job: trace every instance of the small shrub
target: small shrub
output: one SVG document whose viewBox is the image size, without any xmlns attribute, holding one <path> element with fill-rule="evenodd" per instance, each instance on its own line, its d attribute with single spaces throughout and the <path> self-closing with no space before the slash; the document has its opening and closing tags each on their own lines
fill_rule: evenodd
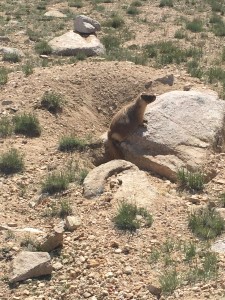
<svg viewBox="0 0 225 300">
<path fill-rule="evenodd" d="M 113 15 L 111 19 L 110 19 L 106 22 L 105 22 L 104 26 L 109 27 L 115 28 L 119 28 L 123 26 L 124 25 L 124 21 L 123 18 L 118 15 Z"/>
<path fill-rule="evenodd" d="M 196 191 L 198 192 L 203 190 L 204 186 L 204 174 L 200 172 L 191 172 L 182 168 L 178 170 L 177 174 L 177 178 L 179 185 L 179 187 L 183 189 L 187 189 L 191 191 Z"/>
<path fill-rule="evenodd" d="M 225 47 L 223 47 L 222 54 L 222 62 L 225 62 Z"/>
<path fill-rule="evenodd" d="M 40 41 L 36 43 L 35 47 L 35 51 L 40 55 L 48 55 L 52 53 L 52 49 L 47 42 L 48 41 Z"/>
<path fill-rule="evenodd" d="M 149 255 L 148 261 L 150 264 L 154 264 L 154 263 L 158 262 L 159 259 L 161 255 L 160 251 L 157 249 L 153 249 L 151 252 L 150 257 Z"/>
<path fill-rule="evenodd" d="M 32 30 L 28 28 L 26 32 L 26 33 L 31 41 L 35 41 L 36 42 L 40 41 L 40 33 Z"/>
<path fill-rule="evenodd" d="M 191 22 L 187 22 L 186 26 L 186 30 L 187 29 L 193 32 L 201 32 L 203 29 L 203 24 L 201 20 L 197 19 L 193 19 Z"/>
<path fill-rule="evenodd" d="M 143 6 L 142 5 L 141 1 L 137 0 L 133 1 L 132 0 L 131 6 L 139 7 Z"/>
<path fill-rule="evenodd" d="M 42 193 L 54 194 L 57 193 L 61 192 L 67 189 L 68 187 L 69 182 L 67 174 L 61 172 L 57 173 L 56 172 L 47 176 L 47 177 L 43 183 L 42 184 Z"/>
<path fill-rule="evenodd" d="M 59 215 L 61 218 L 65 218 L 67 216 L 72 214 L 72 209 L 70 204 L 68 200 L 64 200 L 60 201 L 60 203 Z"/>
<path fill-rule="evenodd" d="M 49 112 L 54 113 L 61 112 L 63 103 L 63 99 L 61 95 L 54 92 L 47 92 L 49 91 L 45 92 L 43 96 L 42 97 L 41 102 L 41 106 L 47 109 Z"/>
<path fill-rule="evenodd" d="M 133 15 L 138 15 L 139 13 L 139 9 L 138 11 L 137 7 L 131 5 L 131 6 L 128 7 L 126 12 L 128 13 L 126 14 Z"/>
<path fill-rule="evenodd" d="M 150 214 L 144 209 L 143 208 L 139 208 L 135 205 L 134 204 L 124 201 L 120 203 L 116 217 L 115 216 L 113 220 L 117 228 L 121 230 L 136 231 L 136 229 L 140 228 L 140 221 L 136 218 L 138 214 L 139 215 L 143 216 L 146 220 L 147 217 L 148 226 L 151 226 L 152 222 L 152 218 Z"/>
<path fill-rule="evenodd" d="M 207 73 L 209 83 L 213 83 L 217 81 L 224 81 L 225 83 L 225 70 L 223 68 L 219 67 L 213 67 L 209 68 L 209 69 Z"/>
<path fill-rule="evenodd" d="M 202 78 L 202 77 L 204 73 L 202 69 L 199 64 L 199 61 L 195 59 L 192 60 L 187 63 L 187 69 L 189 74 L 193 77 Z"/>
<path fill-rule="evenodd" d="M 220 22 L 222 23 L 215 24 L 213 30 L 214 34 L 217 36 L 224 37 L 225 35 L 225 22 Z"/>
<path fill-rule="evenodd" d="M 0 137 L 2 137 L 3 138 L 11 135 L 13 130 L 12 126 L 11 121 L 8 117 L 4 116 L 2 118 L 1 116 L 0 123 Z"/>
<path fill-rule="evenodd" d="M 8 72 L 6 68 L 4 67 L 0 67 L 0 85 L 3 85 L 7 83 L 8 79 Z"/>
<path fill-rule="evenodd" d="M 17 115 L 13 118 L 14 128 L 15 133 L 20 134 L 22 134 L 29 137 L 36 137 L 40 136 L 41 132 L 41 129 L 39 121 L 36 116 L 30 113 L 29 114 L 23 113 L 25 114 Z"/>
<path fill-rule="evenodd" d="M 178 274 L 176 270 L 168 270 L 170 271 L 166 271 L 165 274 L 161 275 L 159 279 L 160 285 L 161 285 L 162 293 L 166 295 L 172 294 L 173 291 L 177 288 L 180 283 L 180 281 L 178 277 Z"/>
<path fill-rule="evenodd" d="M 168 6 L 169 7 L 173 7 L 173 0 L 161 0 L 159 6 L 159 7 L 163 7 Z"/>
<path fill-rule="evenodd" d="M 20 56 L 16 53 L 12 52 L 13 53 L 4 53 L 3 55 L 3 59 L 2 57 L 3 61 L 5 61 L 15 63 L 20 62 L 21 60 Z"/>
<path fill-rule="evenodd" d="M 68 0 L 68 5 L 71 7 L 82 8 L 83 6 L 83 4 L 82 0 L 70 0 L 69 2 Z"/>
<path fill-rule="evenodd" d="M 22 172 L 24 168 L 24 163 L 23 158 L 16 149 L 13 148 L 8 151 L 4 153 L 0 156 L 0 172 L 6 175 Z"/>
<path fill-rule="evenodd" d="M 176 31 L 174 37 L 178 39 L 184 39 L 186 36 L 186 32 L 185 34 L 184 30 L 180 29 Z"/>
<path fill-rule="evenodd" d="M 109 34 L 110 35 L 105 35 L 101 40 L 105 47 L 107 51 L 114 49 L 114 48 L 118 48 L 120 47 L 120 43 L 121 43 L 118 37 L 114 36 L 113 36 Z"/>
<path fill-rule="evenodd" d="M 204 208 L 201 208 L 190 214 L 188 220 L 188 225 L 194 234 L 200 238 L 205 239 L 210 239 L 214 238 L 222 233 L 224 229 L 225 223 L 225 221 L 215 209 L 208 207 Z"/>
<path fill-rule="evenodd" d="M 65 136 L 63 137 L 62 137 L 59 143 L 59 147 L 58 149 L 63 152 L 72 152 L 76 150 L 83 150 L 85 148 L 86 144 L 86 142 L 85 141 L 75 137 L 71 136 Z"/>
<path fill-rule="evenodd" d="M 25 236 L 20 242 L 20 246 L 23 247 L 27 248 L 27 250 L 32 251 L 38 251 L 40 246 L 38 242 L 29 235 Z"/>
<path fill-rule="evenodd" d="M 26 77 L 27 76 L 28 76 L 32 74 L 33 72 L 33 65 L 29 62 L 28 62 L 22 66 L 22 70 Z"/>
<path fill-rule="evenodd" d="M 220 207 L 221 207 L 225 208 L 225 193 L 221 193 L 219 197 Z"/>
<path fill-rule="evenodd" d="M 184 245 L 185 261 L 190 262 L 196 255 L 196 248 L 195 244 L 191 243 L 190 244 L 186 244 Z"/>
</svg>

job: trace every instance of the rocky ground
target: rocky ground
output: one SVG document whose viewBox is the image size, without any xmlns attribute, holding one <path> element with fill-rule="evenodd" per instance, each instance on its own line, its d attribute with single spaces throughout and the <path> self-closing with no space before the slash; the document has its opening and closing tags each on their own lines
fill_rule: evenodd
<svg viewBox="0 0 225 300">
<path fill-rule="evenodd" d="M 73 162 L 89 170 L 94 168 L 87 150 L 68 155 L 58 150 L 59 140 L 63 135 L 73 134 L 81 138 L 95 139 L 106 131 L 113 115 L 122 105 L 127 103 L 146 88 L 150 80 L 173 74 L 175 81 L 173 87 L 168 86 L 154 90 L 157 94 L 172 90 L 181 90 L 189 88 L 202 91 L 217 89 L 220 84 L 210 86 L 203 80 L 189 76 L 186 67 L 171 64 L 157 68 L 135 64 L 131 62 L 106 61 L 100 58 L 92 58 L 68 64 L 68 58 L 47 57 L 49 67 L 40 67 L 43 59 L 34 53 L 34 42 L 29 40 L 26 33 L 27 24 L 34 30 L 37 24 L 25 18 L 26 14 L 21 14 L 21 18 L 16 19 L 15 2 L 1 3 L 1 19 L 6 33 L 11 42 L 1 41 L 1 45 L 21 48 L 29 59 L 35 61 L 34 73 L 27 78 L 21 70 L 22 63 L 12 64 L 1 60 L 1 65 L 11 69 L 8 82 L 0 87 L 0 116 L 13 116 L 17 113 L 35 112 L 43 129 L 39 138 L 27 138 L 18 134 L 0 140 L 2 153 L 13 146 L 24 155 L 25 167 L 24 173 L 0 177 L 0 300 L 19 299 L 31 300 L 76 299 L 144 299 L 225 299 L 224 286 L 225 278 L 224 269 L 225 265 L 224 254 L 218 254 L 218 275 L 206 281 L 202 280 L 192 283 L 183 281 L 171 295 L 161 294 L 157 289 L 154 294 L 150 285 L 159 288 L 161 276 L 174 267 L 181 278 L 189 269 L 190 265 L 184 261 L 184 254 L 179 245 L 194 243 L 199 251 L 208 246 L 193 235 L 188 228 L 188 214 L 193 210 L 208 203 L 218 206 L 218 198 L 225 188 L 224 153 L 212 155 L 209 164 L 218 174 L 206 184 L 202 193 L 194 195 L 179 191 L 176 184 L 150 173 L 146 173 L 148 182 L 155 194 L 155 198 L 146 207 L 153 217 L 153 223 L 150 228 L 142 227 L 132 234 L 122 232 L 116 229 L 112 220 L 118 210 L 118 201 L 113 197 L 117 189 L 116 176 L 109 178 L 106 191 L 101 197 L 86 199 L 83 194 L 83 186 L 71 182 L 68 190 L 62 194 L 48 197 L 34 207 L 30 204 L 40 195 L 41 183 L 51 171 L 65 169 Z M 58 217 L 52 217 L 49 212 L 53 204 L 65 199 L 69 201 L 73 214 L 81 219 L 81 225 L 73 232 L 66 230 L 63 234 L 63 247 L 51 252 L 53 270 L 52 276 L 36 279 L 28 279 L 21 283 L 9 284 L 12 272 L 12 260 L 23 250 L 28 250 L 24 245 L 36 240 L 35 233 L 20 232 L 15 230 L 28 227 L 48 232 L 63 221 Z M 183 14 L 183 8 L 188 9 L 183 2 L 174 10 L 168 7 L 158 8 L 159 0 L 153 3 L 144 2 L 138 17 L 126 16 L 124 10 L 120 11 L 132 32 L 136 32 L 133 26 L 138 23 L 140 29 L 133 39 L 124 42 L 127 47 L 134 44 L 141 45 L 152 40 L 157 41 L 159 36 L 171 39 L 178 26 L 173 23 Z M 210 31 L 207 36 L 201 38 L 201 33 L 188 33 L 189 37 L 184 43 L 197 45 L 207 41 L 204 50 L 206 54 L 202 62 L 205 67 L 220 54 L 222 38 L 215 37 Z M 55 115 L 39 107 L 40 100 L 45 91 L 53 91 L 61 94 L 65 100 L 62 113 Z M 105 13 L 93 9 L 94 4 L 85 1 L 82 8 L 70 8 L 75 13 L 88 13 L 102 22 L 106 20 L 112 12 L 121 8 L 121 3 L 101 3 L 106 9 Z M 66 19 L 65 28 L 57 30 L 57 35 L 72 28 L 72 19 Z M 51 3 L 53 7 L 62 11 L 68 9 L 68 3 Z M 211 10 L 203 5 L 203 12 L 197 12 L 208 20 Z M 48 38 L 53 38 L 55 34 L 50 26 L 46 30 Z M 163 249 L 172 244 L 169 260 Z M 189 9 L 189 18 L 198 6 L 195 2 Z M 153 261 L 153 256 L 157 251 L 161 253 L 160 259 Z M 46 37 L 41 26 L 37 29 Z M 130 200 L 129 188 L 125 195 Z M 53 28 L 58 21 L 51 21 Z M 218 208 L 223 216 L 224 208 Z M 52 7 L 46 4 L 46 10 Z M 5 24 L 8 15 L 10 20 Z M 6 225 L 12 229 L 6 229 Z"/>
</svg>

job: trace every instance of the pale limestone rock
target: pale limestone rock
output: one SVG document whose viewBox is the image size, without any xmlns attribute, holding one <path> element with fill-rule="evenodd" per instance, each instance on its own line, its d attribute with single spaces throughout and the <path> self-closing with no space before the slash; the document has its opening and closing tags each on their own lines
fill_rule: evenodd
<svg viewBox="0 0 225 300">
<path fill-rule="evenodd" d="M 76 229 L 80 226 L 81 226 L 81 219 L 77 216 L 67 216 L 65 222 L 65 228 L 70 231 L 74 231 Z"/>
<path fill-rule="evenodd" d="M 18 254 L 18 256 L 14 259 L 13 264 L 13 274 L 10 280 L 11 283 L 19 281 L 22 281 L 27 279 L 30 278 L 38 277 L 44 275 L 48 275 L 52 273 L 51 259 L 50 255 L 46 252 L 30 252 L 26 251 Z"/>
</svg>

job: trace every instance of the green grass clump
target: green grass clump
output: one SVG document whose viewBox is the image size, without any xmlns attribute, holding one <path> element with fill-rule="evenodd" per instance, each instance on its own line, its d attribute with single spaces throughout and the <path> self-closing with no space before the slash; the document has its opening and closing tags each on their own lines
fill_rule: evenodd
<svg viewBox="0 0 225 300">
<path fill-rule="evenodd" d="M 204 174 L 201 172 L 191 172 L 182 168 L 178 170 L 177 174 L 177 178 L 179 185 L 180 188 L 189 190 L 195 192 L 200 192 L 203 190 L 204 186 L 205 179 L 204 178 Z"/>
<path fill-rule="evenodd" d="M 33 64 L 29 62 L 27 62 L 22 66 L 22 70 L 26 77 L 27 76 L 28 76 L 32 74 L 33 72 L 33 68 L 34 70 Z"/>
<path fill-rule="evenodd" d="M 35 31 L 32 31 L 34 30 L 28 28 L 26 32 L 26 33 L 31 41 L 39 42 L 40 40 L 40 33 Z"/>
<path fill-rule="evenodd" d="M 0 172 L 6 175 L 22 172 L 24 168 L 24 163 L 23 158 L 16 149 L 13 148 L 8 151 L 4 153 L 0 156 Z"/>
<path fill-rule="evenodd" d="M 133 15 L 138 15 L 139 13 L 139 11 L 137 7 L 136 6 L 132 6 L 132 5 L 128 7 L 126 12 L 128 13 L 126 14 Z"/>
<path fill-rule="evenodd" d="M 209 68 L 209 69 L 207 73 L 209 83 L 214 83 L 218 81 L 220 81 L 225 82 L 225 70 L 223 68 L 219 67 L 213 67 Z"/>
<path fill-rule="evenodd" d="M 68 3 L 69 7 L 83 8 L 81 7 L 83 7 L 83 3 L 82 0 L 69 0 Z"/>
<path fill-rule="evenodd" d="M 3 138 L 11 135 L 13 131 L 13 130 L 12 126 L 11 121 L 8 117 L 4 116 L 0 118 L 0 137 Z"/>
<path fill-rule="evenodd" d="M 6 68 L 4 67 L 0 67 L 0 85 L 3 85 L 7 83 L 8 79 L 8 72 Z"/>
<path fill-rule="evenodd" d="M 41 106 L 47 109 L 49 112 L 54 113 L 61 112 L 62 110 L 63 103 L 63 99 L 61 95 L 57 93 L 53 92 L 47 92 L 49 91 L 45 92 L 43 96 L 42 97 L 41 102 Z"/>
<path fill-rule="evenodd" d="M 30 113 L 23 113 L 25 114 L 17 115 L 13 118 L 14 128 L 14 132 L 17 134 L 22 134 L 29 137 L 36 137 L 40 136 L 41 132 L 41 129 L 40 124 L 38 118 L 34 115 Z"/>
<path fill-rule="evenodd" d="M 119 204 L 117 215 L 113 218 L 113 220 L 115 224 L 118 229 L 132 232 L 137 230 L 140 226 L 140 222 L 137 218 L 136 219 L 137 215 L 141 215 L 146 220 L 147 226 L 151 226 L 151 225 L 153 221 L 152 216 L 148 213 L 146 209 L 142 208 L 139 208 L 134 204 L 124 201 Z"/>
<path fill-rule="evenodd" d="M 12 53 L 14 52 L 10 53 L 4 53 L 3 56 L 2 60 L 5 61 L 15 63 L 20 62 L 21 60 L 20 56 L 16 53 Z"/>
<path fill-rule="evenodd" d="M 193 59 L 193 60 L 188 61 L 187 66 L 187 70 L 189 74 L 193 77 L 202 78 L 204 74 L 204 72 L 201 67 L 198 60 L 197 59 Z"/>
<path fill-rule="evenodd" d="M 172 294 L 175 289 L 179 286 L 180 282 L 179 277 L 178 279 L 178 274 L 176 270 L 168 270 L 170 271 L 166 271 L 163 275 L 160 276 L 159 281 L 161 286 L 162 292 L 163 294 L 167 295 Z"/>
<path fill-rule="evenodd" d="M 191 21 L 186 23 L 186 29 L 187 29 L 193 32 L 201 32 L 203 29 L 203 24 L 201 20 L 194 18 L 196 19 L 194 19 Z"/>
<path fill-rule="evenodd" d="M 57 193 L 64 191 L 68 188 L 69 182 L 68 176 L 66 173 L 60 172 L 54 172 L 56 173 L 49 174 L 45 180 L 42 184 L 42 193 L 54 194 Z"/>
<path fill-rule="evenodd" d="M 108 50 L 113 50 L 115 48 L 119 48 L 121 43 L 120 39 L 117 37 L 109 34 L 104 36 L 103 37 L 101 40 L 104 45 L 106 49 L 106 50 L 110 51 Z"/>
<path fill-rule="evenodd" d="M 174 37 L 178 39 L 184 39 L 186 36 L 186 32 L 185 34 L 184 30 L 180 29 L 178 29 L 175 33 Z"/>
<path fill-rule="evenodd" d="M 52 49 L 50 45 L 46 42 L 48 41 L 40 41 L 36 43 L 35 47 L 35 51 L 40 55 L 48 55 L 52 53 Z"/>
<path fill-rule="evenodd" d="M 57 200 L 57 201 L 50 204 L 48 208 L 47 208 L 43 214 L 43 216 L 48 217 L 57 217 L 64 218 L 67 216 L 72 214 L 72 208 L 68 199 L 63 199 L 60 201 Z"/>
<path fill-rule="evenodd" d="M 72 152 L 78 150 L 83 150 L 85 148 L 86 144 L 86 142 L 85 141 L 75 137 L 71 136 L 65 136 L 61 138 L 59 142 L 59 145 L 58 149 L 63 152 Z"/>
<path fill-rule="evenodd" d="M 220 215 L 214 208 L 207 207 L 205 208 L 201 208 L 190 214 L 188 220 L 188 225 L 192 232 L 197 236 L 202 239 L 208 240 L 214 238 L 219 235 L 224 231 L 225 222 L 223 218 Z"/>
<path fill-rule="evenodd" d="M 165 6 L 169 7 L 173 7 L 173 0 L 161 0 L 159 6 L 160 7 L 165 7 Z"/>
<path fill-rule="evenodd" d="M 119 28 L 123 26 L 124 25 L 124 21 L 122 17 L 116 14 L 114 15 L 113 15 L 111 19 L 110 19 L 104 23 L 104 26 L 109 27 L 115 28 Z"/>
</svg>

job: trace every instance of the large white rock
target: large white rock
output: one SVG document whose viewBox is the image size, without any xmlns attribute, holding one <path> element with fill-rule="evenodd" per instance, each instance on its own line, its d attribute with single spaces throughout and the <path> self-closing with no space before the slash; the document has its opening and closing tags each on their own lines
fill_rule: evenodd
<svg viewBox="0 0 225 300">
<path fill-rule="evenodd" d="M 74 22 L 74 30 L 80 33 L 89 34 L 94 33 L 101 30 L 101 27 L 99 22 L 87 16 L 83 15 L 79 15 L 75 17 Z"/>
<path fill-rule="evenodd" d="M 145 117 L 147 124 L 147 128 L 140 128 L 124 142 L 121 145 L 126 159 L 136 164 L 138 167 L 153 171 L 170 179 L 175 180 L 177 169 L 182 166 L 186 167 L 191 170 L 199 169 L 207 162 L 208 154 L 213 151 L 225 151 L 225 133 L 224 129 L 225 113 L 225 102 L 219 99 L 215 93 L 204 93 L 196 91 L 173 91 L 158 96 L 156 101 L 147 106 Z"/>
<path fill-rule="evenodd" d="M 52 270 L 51 259 L 50 255 L 46 252 L 31 252 L 25 251 L 20 253 L 19 253 L 17 257 L 14 259 L 13 264 L 13 274 L 10 280 L 11 283 L 25 280 L 29 278 L 37 277 L 51 274 Z"/>
<path fill-rule="evenodd" d="M 150 182 L 147 176 L 144 171 L 140 171 L 135 165 L 129 162 L 122 160 L 112 160 L 93 169 L 87 176 L 84 181 L 84 196 L 87 198 L 94 198 L 99 196 L 108 190 L 106 188 L 114 189 L 114 185 L 116 188 L 112 191 L 113 199 L 120 201 L 128 200 L 138 205 L 145 206 L 150 206 L 156 198 L 157 198 L 158 194 L 154 186 Z M 115 185 L 115 180 L 120 183 Z"/>
<path fill-rule="evenodd" d="M 52 48 L 54 54 L 66 56 L 73 56 L 78 54 L 79 53 L 83 53 L 87 56 L 92 56 L 101 55 L 105 53 L 105 49 L 104 47 L 99 40 L 95 35 L 90 35 L 87 37 L 83 37 L 73 31 L 70 31 L 58 37 L 56 37 L 49 42 L 49 44 Z"/>
</svg>

